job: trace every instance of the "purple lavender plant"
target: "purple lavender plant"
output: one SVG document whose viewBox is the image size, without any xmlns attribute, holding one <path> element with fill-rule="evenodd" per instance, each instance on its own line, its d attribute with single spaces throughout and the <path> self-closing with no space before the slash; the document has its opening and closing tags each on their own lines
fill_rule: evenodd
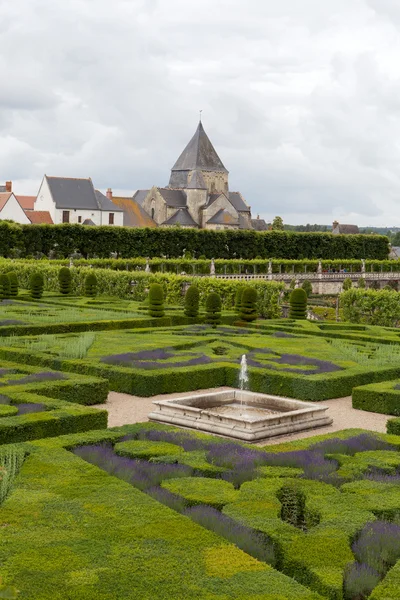
<svg viewBox="0 0 400 600">
<path fill-rule="evenodd" d="M 367 564 L 356 563 L 349 564 L 344 574 L 344 596 L 346 600 L 364 600 L 369 597 L 373 590 L 378 584 L 381 578 L 379 574 Z"/>
<path fill-rule="evenodd" d="M 273 566 L 276 564 L 276 560 L 274 548 L 272 541 L 263 533 L 242 525 L 215 509 L 207 505 L 198 505 L 185 510 L 184 514 L 200 525 L 212 531 L 228 540 L 244 551 L 257 559 L 265 562 Z"/>
<path fill-rule="evenodd" d="M 46 411 L 46 407 L 44 404 L 38 403 L 21 403 L 17 405 L 16 405 L 18 409 L 18 415 L 30 414 L 42 412 Z"/>
<path fill-rule="evenodd" d="M 365 433 L 345 439 L 334 438 L 325 440 L 314 445 L 310 446 L 310 450 L 326 455 L 327 454 L 344 454 L 352 456 L 359 452 L 379 450 L 397 450 L 397 447 L 386 442 L 371 434 Z"/>
<path fill-rule="evenodd" d="M 375 521 L 366 525 L 352 546 L 353 553 L 359 562 L 366 564 L 371 568 L 383 576 L 400 558 L 400 525 L 384 521 Z"/>
<path fill-rule="evenodd" d="M 180 495 L 174 494 L 168 490 L 159 486 L 155 486 L 146 490 L 146 493 L 152 497 L 156 500 L 174 510 L 177 512 L 181 513 L 185 510 L 186 506 L 186 502 Z"/>
</svg>

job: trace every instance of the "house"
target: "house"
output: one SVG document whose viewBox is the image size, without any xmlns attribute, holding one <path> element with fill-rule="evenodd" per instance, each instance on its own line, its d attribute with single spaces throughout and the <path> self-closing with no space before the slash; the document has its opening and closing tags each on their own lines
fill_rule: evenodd
<svg viewBox="0 0 400 600">
<path fill-rule="evenodd" d="M 335 234 L 358 234 L 360 233 L 358 225 L 341 224 L 340 225 L 338 221 L 334 221 L 332 227 L 332 233 Z"/>
<path fill-rule="evenodd" d="M 34 212 L 40 211 L 49 212 L 54 224 L 66 223 L 123 226 L 123 210 L 112 202 L 98 190 L 95 189 L 91 179 L 77 178 L 53 177 L 45 175 L 40 186 L 34 206 Z"/>
<path fill-rule="evenodd" d="M 7 191 L 5 192 L 0 192 L 0 220 L 10 220 L 20 224 L 29 224 L 30 220 L 23 209 L 19 203 L 17 198 L 12 191 Z"/>
<path fill-rule="evenodd" d="M 252 229 L 251 210 L 240 193 L 229 191 L 229 173 L 223 164 L 205 131 L 201 122 L 199 122 L 196 132 L 179 157 L 172 168 L 168 187 L 153 187 L 149 190 L 139 190 L 134 194 L 133 199 L 157 225 L 165 227 L 178 226 L 185 228 L 195 228 L 221 230 L 240 229 Z"/>
<path fill-rule="evenodd" d="M 268 225 L 264 219 L 260 219 L 259 215 L 257 215 L 257 218 L 251 220 L 252 229 L 256 231 L 267 231 L 269 227 L 268 226 Z"/>
<path fill-rule="evenodd" d="M 152 219 L 138 203 L 133 201 L 131 197 L 121 197 L 113 196 L 112 188 L 108 188 L 106 195 L 108 199 L 121 209 L 123 210 L 123 225 L 127 227 L 137 227 L 142 228 L 149 227 L 153 228 L 157 226 L 156 222 Z"/>
</svg>

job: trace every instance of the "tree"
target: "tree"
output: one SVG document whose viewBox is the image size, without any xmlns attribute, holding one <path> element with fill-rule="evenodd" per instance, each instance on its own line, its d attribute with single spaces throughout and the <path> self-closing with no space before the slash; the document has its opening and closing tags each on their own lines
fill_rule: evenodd
<svg viewBox="0 0 400 600">
<path fill-rule="evenodd" d="M 238 286 L 235 296 L 235 306 L 234 308 L 236 313 L 239 314 L 241 310 L 242 300 L 242 296 L 244 288 L 243 286 Z"/>
<path fill-rule="evenodd" d="M 343 282 L 343 291 L 347 291 L 352 288 L 352 280 L 349 278 L 345 278 Z"/>
<path fill-rule="evenodd" d="M 67 295 L 71 293 L 72 289 L 72 278 L 70 269 L 67 267 L 61 267 L 59 271 L 59 275 L 58 276 L 60 293 L 63 295 Z"/>
<path fill-rule="evenodd" d="M 150 284 L 149 293 L 149 315 L 154 318 L 160 318 L 164 317 L 164 298 L 163 289 L 161 285 L 156 283 Z"/>
<path fill-rule="evenodd" d="M 191 285 L 188 289 L 185 296 L 185 306 L 184 313 L 187 317 L 194 318 L 198 317 L 199 309 L 199 291 L 196 285 Z"/>
<path fill-rule="evenodd" d="M 301 286 L 301 287 L 306 293 L 308 298 L 309 297 L 310 297 L 313 291 L 311 282 L 308 280 L 304 280 Z"/>
<path fill-rule="evenodd" d="M 206 322 L 212 325 L 213 329 L 217 327 L 221 320 L 221 298 L 217 293 L 213 292 L 207 296 L 206 303 Z"/>
<path fill-rule="evenodd" d="M 9 278 L 7 274 L 2 273 L 1 275 L 0 273 L 0 300 L 7 299 L 10 297 L 10 282 Z"/>
<path fill-rule="evenodd" d="M 42 298 L 44 289 L 44 280 L 42 272 L 33 272 L 30 278 L 29 285 L 31 297 L 36 300 L 40 300 Z"/>
<path fill-rule="evenodd" d="M 94 273 L 90 273 L 86 276 L 85 281 L 85 296 L 94 298 L 97 294 L 97 278 L 95 274 Z"/>
<path fill-rule="evenodd" d="M 306 292 L 301 288 L 293 290 L 290 296 L 290 307 L 289 318 L 293 319 L 304 320 L 307 318 L 307 297 Z"/>
<path fill-rule="evenodd" d="M 253 287 L 248 286 L 244 288 L 242 295 L 240 317 L 240 319 L 246 322 L 251 322 L 257 319 L 257 290 Z"/>
<path fill-rule="evenodd" d="M 17 297 L 18 295 L 18 289 L 19 285 L 18 278 L 15 272 L 13 271 L 12 271 L 7 274 L 9 279 L 10 287 L 10 297 Z"/>
<path fill-rule="evenodd" d="M 362 288 L 362 289 L 366 288 L 366 283 L 365 278 L 360 278 L 358 281 L 358 288 Z"/>
<path fill-rule="evenodd" d="M 284 225 L 283 220 L 280 216 L 276 216 L 273 220 L 272 225 L 272 230 L 284 230 Z"/>
</svg>

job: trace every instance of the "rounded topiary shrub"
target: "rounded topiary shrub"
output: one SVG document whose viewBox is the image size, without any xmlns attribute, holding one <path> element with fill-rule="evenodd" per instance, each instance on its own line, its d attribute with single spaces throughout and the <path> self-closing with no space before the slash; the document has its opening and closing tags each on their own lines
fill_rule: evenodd
<svg viewBox="0 0 400 600">
<path fill-rule="evenodd" d="M 188 288 L 185 297 L 185 306 L 184 313 L 187 317 L 194 318 L 198 317 L 199 309 L 199 291 L 197 286 L 193 285 Z"/>
<path fill-rule="evenodd" d="M 160 284 L 155 283 L 150 285 L 149 292 L 149 315 L 154 318 L 160 318 L 164 316 L 164 298 L 163 289 Z"/>
<path fill-rule="evenodd" d="M 19 288 L 19 283 L 17 275 L 14 271 L 12 271 L 7 274 L 8 276 L 10 287 L 10 297 L 16 297 L 18 296 Z"/>
<path fill-rule="evenodd" d="M 217 293 L 213 292 L 207 296 L 206 303 L 206 322 L 210 324 L 215 328 L 221 321 L 221 298 Z"/>
<path fill-rule="evenodd" d="M 241 320 L 247 322 L 251 322 L 257 319 L 257 292 L 255 288 L 249 286 L 243 289 L 242 298 L 240 316 Z"/>
<path fill-rule="evenodd" d="M 242 297 L 244 288 L 243 286 L 239 286 L 236 291 L 235 298 L 235 311 L 238 315 L 241 311 L 242 301 Z"/>
<path fill-rule="evenodd" d="M 8 275 L 3 273 L 4 274 L 0 274 L 0 300 L 6 299 L 10 297 L 10 281 Z"/>
<path fill-rule="evenodd" d="M 97 278 L 95 274 L 94 273 L 90 273 L 86 276 L 85 281 L 85 296 L 94 298 L 97 294 Z"/>
<path fill-rule="evenodd" d="M 352 280 L 349 278 L 345 278 L 343 282 L 343 291 L 346 291 L 352 288 Z"/>
<path fill-rule="evenodd" d="M 290 305 L 289 318 L 294 319 L 307 319 L 307 295 L 303 288 L 299 288 L 294 290 L 293 290 L 290 296 Z"/>
<path fill-rule="evenodd" d="M 44 280 L 42 272 L 32 272 L 29 282 L 30 293 L 32 298 L 38 300 L 42 298 L 44 289 Z"/>
<path fill-rule="evenodd" d="M 307 297 L 310 297 L 313 291 L 312 285 L 310 281 L 308 280 L 304 280 L 303 284 L 302 282 L 301 288 L 306 292 Z"/>
<path fill-rule="evenodd" d="M 59 290 L 62 295 L 67 295 L 71 293 L 72 289 L 72 278 L 70 269 L 67 267 L 61 267 L 58 277 L 59 283 Z"/>
<path fill-rule="evenodd" d="M 366 283 L 365 278 L 360 278 L 358 281 L 358 288 L 364 289 L 365 287 L 366 289 Z"/>
</svg>

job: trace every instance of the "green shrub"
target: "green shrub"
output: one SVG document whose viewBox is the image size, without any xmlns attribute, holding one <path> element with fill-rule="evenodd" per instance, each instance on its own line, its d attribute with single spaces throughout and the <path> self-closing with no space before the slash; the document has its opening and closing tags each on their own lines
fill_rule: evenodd
<svg viewBox="0 0 400 600">
<path fill-rule="evenodd" d="M 294 278 L 292 278 L 289 285 L 289 289 L 294 290 L 296 286 L 296 279 Z"/>
<path fill-rule="evenodd" d="M 255 288 L 249 287 L 245 287 L 242 294 L 242 298 L 240 316 L 241 320 L 247 322 L 251 322 L 257 319 L 257 292 Z"/>
<path fill-rule="evenodd" d="M 289 318 L 294 319 L 303 320 L 307 318 L 307 297 L 306 292 L 301 288 L 293 290 L 290 296 L 290 305 Z"/>
<path fill-rule="evenodd" d="M 10 296 L 11 298 L 19 296 L 18 295 L 18 293 L 19 283 L 17 275 L 14 271 L 9 271 L 11 272 L 7 273 L 9 279 L 10 285 Z"/>
<path fill-rule="evenodd" d="M 62 295 L 67 295 L 71 293 L 72 289 L 72 278 L 70 269 L 67 267 L 61 267 L 58 277 L 59 283 L 59 290 Z"/>
<path fill-rule="evenodd" d="M 2 273 L 1 275 L 0 273 L 0 300 L 7 299 L 10 297 L 10 282 L 9 278 L 7 274 Z"/>
<path fill-rule="evenodd" d="M 149 315 L 154 318 L 160 318 L 164 317 L 164 298 L 162 286 L 159 284 L 154 283 L 150 285 L 149 294 Z"/>
<path fill-rule="evenodd" d="M 96 274 L 92 272 L 87 275 L 85 279 L 84 288 L 85 296 L 94 298 L 97 294 L 97 279 Z"/>
<path fill-rule="evenodd" d="M 236 313 L 239 314 L 241 311 L 242 300 L 242 296 L 244 288 L 243 286 L 238 286 L 235 296 L 235 303 L 234 308 Z"/>
<path fill-rule="evenodd" d="M 340 296 L 340 303 L 343 310 L 344 319 L 353 323 L 365 323 L 389 327 L 396 327 L 400 321 L 400 295 L 394 291 L 380 290 L 381 291 L 357 289 L 353 289 L 343 292 Z"/>
<path fill-rule="evenodd" d="M 343 291 L 346 291 L 352 288 L 352 280 L 349 278 L 345 278 L 343 282 Z"/>
<path fill-rule="evenodd" d="M 212 292 L 207 296 L 206 303 L 206 322 L 210 324 L 215 328 L 221 321 L 221 299 L 218 293 Z"/>
<path fill-rule="evenodd" d="M 198 317 L 199 311 L 199 291 L 197 286 L 191 285 L 188 289 L 185 296 L 185 306 L 184 313 L 187 317 L 194 318 Z"/>
<path fill-rule="evenodd" d="M 313 291 L 311 282 L 308 280 L 304 280 L 301 286 L 301 287 L 306 293 L 307 297 L 310 297 Z"/>
<path fill-rule="evenodd" d="M 44 279 L 43 274 L 39 271 L 37 271 L 32 273 L 30 278 L 29 285 L 31 297 L 36 300 L 42 299 L 44 288 Z"/>
<path fill-rule="evenodd" d="M 361 289 L 365 289 L 366 287 L 366 283 L 365 278 L 360 278 L 358 281 L 358 288 Z"/>
</svg>

